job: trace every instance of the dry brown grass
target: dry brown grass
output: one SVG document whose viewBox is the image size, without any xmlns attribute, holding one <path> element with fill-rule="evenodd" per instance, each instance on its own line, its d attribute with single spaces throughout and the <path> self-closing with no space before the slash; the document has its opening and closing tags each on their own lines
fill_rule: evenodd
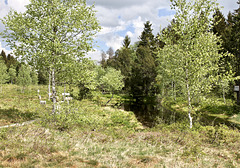
<svg viewBox="0 0 240 168">
<path fill-rule="evenodd" d="M 0 129 L 0 167 L 14 167 L 18 168 L 43 167 L 70 167 L 74 168 L 83 167 L 91 167 L 102 168 L 106 167 L 133 168 L 159 168 L 163 167 L 174 168 L 194 168 L 199 167 L 210 168 L 214 167 L 219 168 L 223 168 L 240 167 L 240 154 L 239 150 L 240 146 L 240 134 L 238 130 L 232 130 L 225 127 L 203 127 L 191 130 L 178 128 L 182 125 L 176 124 L 170 125 L 159 125 L 153 128 L 142 127 L 141 123 L 138 122 L 132 113 L 127 112 L 111 108 L 102 108 L 87 101 L 80 106 L 85 110 L 81 111 L 82 115 L 88 119 L 83 119 L 81 124 L 64 130 L 59 129 L 52 124 L 43 124 L 41 120 L 21 127 L 13 127 Z M 27 120 L 28 118 L 22 118 L 22 108 L 32 113 L 37 106 L 34 101 L 30 101 L 26 98 L 25 100 L 19 100 L 8 104 L 0 102 L 0 106 L 10 110 L 11 104 L 18 110 L 18 114 L 12 113 L 12 118 L 14 122 Z M 9 122 L 11 118 L 7 118 L 6 111 L 2 111 L 2 116 L 6 116 L 6 121 Z M 1 97 L 1 100 L 17 100 L 12 98 Z M 86 121 L 96 122 L 94 127 Z M 31 94 L 25 94 L 26 97 L 31 97 Z M 19 120 L 14 118 L 19 116 Z M 38 117 L 42 115 L 35 115 Z"/>
</svg>

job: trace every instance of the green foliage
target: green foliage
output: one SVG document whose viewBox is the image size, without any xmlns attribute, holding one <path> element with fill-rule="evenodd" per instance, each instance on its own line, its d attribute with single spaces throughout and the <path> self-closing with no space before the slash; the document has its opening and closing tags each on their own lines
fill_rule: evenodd
<svg viewBox="0 0 240 168">
<path fill-rule="evenodd" d="M 126 35 L 123 41 L 123 47 L 125 48 L 129 48 L 130 46 L 131 40 L 129 36 L 127 35 Z"/>
<path fill-rule="evenodd" d="M 0 55 L 1 56 L 2 56 L 0 59 L 4 59 L 3 60 L 6 65 L 8 69 L 12 67 L 15 67 L 16 68 L 19 63 L 16 58 L 15 58 L 11 55 L 10 54 L 6 55 L 6 54 L 3 49 Z"/>
<path fill-rule="evenodd" d="M 21 59 L 30 62 L 38 67 L 60 67 L 64 63 L 74 60 L 73 55 L 78 58 L 82 57 L 84 52 L 89 51 L 91 48 L 93 37 L 99 29 L 98 23 L 95 16 L 95 13 L 92 6 L 87 6 L 85 1 L 80 1 L 76 0 L 72 1 L 64 1 L 56 0 L 52 2 L 47 1 L 33 0 L 30 4 L 26 6 L 27 10 L 23 13 L 18 13 L 15 11 L 11 11 L 2 21 L 6 28 L 1 34 L 3 38 L 7 38 L 7 43 L 15 49 L 15 53 L 18 57 L 22 56 Z M 58 56 L 57 59 L 54 57 Z"/>
<path fill-rule="evenodd" d="M 173 38 L 169 38 L 169 34 L 164 32 L 162 33 L 161 38 L 166 44 L 163 49 L 159 49 L 158 62 L 159 60 L 159 75 L 158 79 L 160 79 L 159 83 L 166 84 L 172 82 L 178 85 L 188 102 L 190 125 L 191 128 L 191 119 L 192 99 L 197 96 L 210 92 L 217 81 L 224 76 L 218 75 L 221 73 L 218 64 L 224 54 L 220 54 L 221 48 L 221 43 L 218 37 L 209 31 L 212 20 L 209 16 L 216 8 L 217 6 L 216 2 L 212 2 L 204 0 L 198 1 L 192 1 L 188 2 L 184 0 L 176 0 L 172 2 L 172 9 L 176 10 L 175 19 L 175 23 L 170 27 L 174 30 L 174 34 L 170 34 Z M 177 40 L 173 40 L 176 36 L 178 37 Z M 225 78 L 227 83 L 229 78 Z M 233 74 L 229 73 L 230 78 Z M 163 80 L 167 79 L 167 81 Z"/>
<path fill-rule="evenodd" d="M 22 92 L 24 91 L 25 86 L 29 86 L 32 82 L 32 80 L 30 74 L 30 67 L 27 65 L 22 64 L 17 77 L 17 84 L 23 87 Z"/>
<path fill-rule="evenodd" d="M 133 95 L 134 96 L 147 96 L 151 95 L 151 91 L 153 84 L 154 80 L 155 82 L 156 73 L 155 66 L 156 68 L 154 56 L 152 56 L 150 48 L 145 47 L 143 46 L 139 46 L 136 52 L 137 59 L 136 59 L 132 69 L 131 88 L 131 92 Z"/>
<path fill-rule="evenodd" d="M 87 129 L 98 129 L 106 127 L 109 127 L 109 129 L 118 129 L 122 127 L 128 130 L 133 130 L 142 125 L 135 119 L 133 112 L 125 112 L 111 108 L 103 109 L 96 105 L 92 105 L 87 101 L 77 102 L 75 101 L 69 104 L 67 103 L 58 103 L 57 107 L 56 114 L 52 115 L 47 112 L 42 113 L 41 116 L 44 120 L 42 122 L 43 125 L 49 127 L 54 127 L 54 128 L 62 131 L 72 129 L 76 127 L 79 127 Z"/>
<path fill-rule="evenodd" d="M 37 85 L 38 83 L 38 76 L 37 71 L 36 73 L 34 69 L 30 71 L 30 75 L 32 80 L 32 83 L 30 84 Z"/>
<path fill-rule="evenodd" d="M 107 68 L 103 76 L 100 77 L 99 82 L 100 87 L 105 91 L 113 93 L 120 90 L 124 87 L 123 79 L 123 75 L 122 77 L 121 72 L 113 68 L 109 67 L 110 68 Z"/>
<path fill-rule="evenodd" d="M 186 128 L 188 126 L 181 122 L 175 124 L 167 125 L 162 123 L 156 127 L 148 128 L 140 123 L 133 112 L 129 112 L 109 107 L 101 107 L 88 100 L 79 101 L 73 100 L 70 104 L 60 103 L 58 109 L 54 115 L 49 115 L 49 110 L 51 110 L 51 102 L 47 101 L 47 105 L 39 105 L 39 101 L 37 97 L 37 89 L 39 89 L 43 99 L 47 98 L 47 86 L 41 85 L 32 87 L 29 93 L 20 94 L 17 90 L 18 86 L 14 85 L 4 85 L 4 90 L 7 92 L 0 95 L 0 127 L 3 125 L 29 120 L 38 119 L 34 122 L 23 126 L 4 128 L 0 128 L 0 167 L 95 167 L 180 167 L 221 167 L 232 166 L 239 167 L 239 141 L 240 135 L 239 130 L 228 128 L 224 126 L 213 127 L 211 126 L 204 127 L 199 125 L 191 130 Z M 181 110 L 179 106 L 185 107 L 180 101 L 174 104 L 179 112 Z M 6 115 L 13 118 L 8 119 L 8 123 L 3 123 Z M 218 132 L 216 140 L 214 140 L 215 136 L 215 132 Z M 26 111 L 35 115 L 24 114 Z M 57 90 L 64 90 L 58 86 Z M 105 98 L 99 95 L 99 98 Z"/>
<path fill-rule="evenodd" d="M 154 53 L 155 41 L 154 35 L 153 35 L 151 26 L 153 25 L 148 21 L 144 24 L 144 29 L 140 37 L 140 40 L 136 49 L 136 56 L 134 60 L 133 58 L 133 62 L 130 81 L 131 90 L 130 93 L 133 97 L 152 96 L 153 96 L 156 91 L 154 87 L 155 79 L 157 74 L 156 73 L 156 62 Z"/>
<path fill-rule="evenodd" d="M 23 13 L 19 13 L 15 11 L 11 10 L 5 18 L 1 19 L 6 29 L 0 34 L 6 41 L 10 47 L 14 49 L 14 54 L 20 59 L 27 62 L 35 68 L 38 69 L 46 69 L 51 74 L 53 102 L 56 103 L 56 92 L 55 88 L 56 84 L 55 78 L 58 73 L 63 73 L 63 76 L 69 77 L 61 80 L 68 81 L 72 79 L 72 73 L 66 74 L 64 72 L 77 70 L 74 68 L 68 68 L 82 62 L 84 55 L 93 48 L 93 38 L 100 29 L 100 27 L 95 15 L 94 6 L 87 5 L 85 0 L 73 0 L 69 1 L 55 0 L 51 1 L 47 0 L 32 0 L 31 3 L 26 6 L 26 11 Z M 55 106 L 53 106 L 53 113 L 55 110 Z"/>
<path fill-rule="evenodd" d="M 9 79 L 9 76 L 7 72 L 7 67 L 4 62 L 0 59 L 0 68 L 1 66 L 0 71 L 0 84 L 2 88 L 2 84 L 6 83 Z M 2 93 L 2 89 L 1 87 L 1 91 Z"/>
<path fill-rule="evenodd" d="M 11 83 L 12 85 L 15 81 L 16 79 L 16 69 L 15 68 L 11 66 L 9 69 L 9 75 Z"/>
</svg>

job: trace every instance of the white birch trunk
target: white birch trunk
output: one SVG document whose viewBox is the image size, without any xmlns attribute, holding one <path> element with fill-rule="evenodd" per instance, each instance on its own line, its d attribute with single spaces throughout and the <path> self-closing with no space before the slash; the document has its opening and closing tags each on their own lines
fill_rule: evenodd
<svg viewBox="0 0 240 168">
<path fill-rule="evenodd" d="M 52 94 L 53 106 L 52 113 L 55 114 L 56 104 L 56 95 L 55 80 L 55 69 L 52 69 L 52 77 L 51 75 L 52 79 Z"/>
<path fill-rule="evenodd" d="M 225 93 L 224 86 L 223 88 L 223 94 L 224 104 L 226 104 Z"/>
<path fill-rule="evenodd" d="M 186 69 L 186 85 L 187 89 L 188 101 L 188 115 L 189 119 L 190 129 L 192 129 L 192 120 L 191 113 L 192 109 L 191 102 L 191 97 L 189 85 L 188 76 L 188 69 Z"/>
</svg>

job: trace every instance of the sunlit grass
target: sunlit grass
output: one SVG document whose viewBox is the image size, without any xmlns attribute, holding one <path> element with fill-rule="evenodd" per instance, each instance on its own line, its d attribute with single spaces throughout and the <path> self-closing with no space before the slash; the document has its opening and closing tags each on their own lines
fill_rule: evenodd
<svg viewBox="0 0 240 168">
<path fill-rule="evenodd" d="M 51 103 L 48 99 L 47 90 L 47 86 L 32 86 L 23 93 L 16 85 L 4 85 L 4 92 L 0 97 L 0 105 L 1 125 L 12 123 L 20 122 L 41 118 L 35 122 L 24 126 L 18 127 L 0 128 L 0 167 L 100 167 L 117 167 L 121 168 L 138 167 L 148 168 L 161 167 L 240 167 L 240 161 L 239 143 L 240 135 L 239 131 L 230 129 L 225 126 L 214 127 L 210 126 L 204 127 L 199 125 L 195 125 L 194 129 L 190 130 L 181 123 L 175 123 L 170 125 L 160 124 L 152 128 L 146 128 L 138 121 L 133 113 L 110 107 L 100 106 L 95 101 L 85 100 L 80 102 L 76 100 L 72 101 L 69 106 L 62 104 L 58 114 L 51 116 Z M 37 94 L 38 88 L 43 99 L 47 100 L 47 105 L 40 105 Z M 181 105 L 179 105 L 177 110 L 181 110 Z M 101 100 L 106 101 L 105 96 Z"/>
</svg>

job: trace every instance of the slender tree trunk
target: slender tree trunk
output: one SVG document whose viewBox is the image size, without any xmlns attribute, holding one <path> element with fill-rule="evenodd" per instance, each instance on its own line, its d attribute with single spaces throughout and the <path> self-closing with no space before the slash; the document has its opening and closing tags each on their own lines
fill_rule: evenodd
<svg viewBox="0 0 240 168">
<path fill-rule="evenodd" d="M 237 91 L 237 105 L 240 105 L 240 91 Z M 237 83 L 237 86 L 240 86 L 240 81 L 238 79 Z"/>
<path fill-rule="evenodd" d="M 52 95 L 51 90 L 51 79 L 52 81 L 51 77 L 51 73 L 53 72 L 49 71 L 49 79 L 48 92 L 48 98 L 50 101 L 51 97 L 51 93 Z"/>
<path fill-rule="evenodd" d="M 175 83 L 176 82 L 172 81 L 172 93 L 173 91 L 172 95 L 175 101 L 176 101 L 176 92 Z"/>
<path fill-rule="evenodd" d="M 223 88 L 223 94 L 224 104 L 226 104 L 225 95 L 225 91 L 223 86 L 222 90 Z"/>
<path fill-rule="evenodd" d="M 106 106 L 112 99 L 114 94 L 112 92 L 112 96 L 105 105 Z"/>
<path fill-rule="evenodd" d="M 191 113 L 192 109 L 191 102 L 191 97 L 189 85 L 188 74 L 188 69 L 186 69 L 186 85 L 187 89 L 188 103 L 188 114 L 190 125 L 190 130 L 192 127 L 192 120 Z"/>
<path fill-rule="evenodd" d="M 63 101 L 65 101 L 66 88 L 66 84 L 64 82 L 64 90 Z"/>
<path fill-rule="evenodd" d="M 52 94 L 53 106 L 52 113 L 55 114 L 56 104 L 56 95 L 55 80 L 55 69 L 52 69 L 52 76 L 51 74 L 52 80 Z"/>
</svg>

